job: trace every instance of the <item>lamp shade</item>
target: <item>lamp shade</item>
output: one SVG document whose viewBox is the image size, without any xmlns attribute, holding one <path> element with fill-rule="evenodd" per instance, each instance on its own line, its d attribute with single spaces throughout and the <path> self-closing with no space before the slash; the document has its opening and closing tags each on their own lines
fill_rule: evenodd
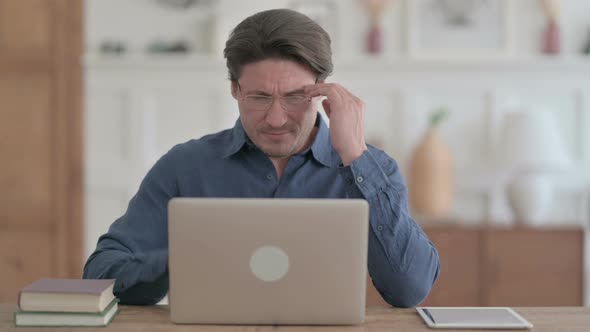
<svg viewBox="0 0 590 332">
<path fill-rule="evenodd" d="M 566 170 L 572 166 L 572 162 L 567 152 L 559 131 L 551 113 L 542 110 L 536 111 L 520 111 L 507 113 L 504 119 L 501 132 L 500 143 L 498 149 L 498 155 L 500 163 L 505 167 L 514 171 L 562 171 Z"/>
</svg>

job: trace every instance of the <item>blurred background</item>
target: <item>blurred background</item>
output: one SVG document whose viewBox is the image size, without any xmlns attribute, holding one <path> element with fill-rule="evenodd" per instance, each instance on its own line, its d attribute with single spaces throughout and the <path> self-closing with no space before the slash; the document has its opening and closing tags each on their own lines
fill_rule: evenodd
<svg viewBox="0 0 590 332">
<path fill-rule="evenodd" d="M 441 252 L 442 275 L 426 303 L 432 305 L 498 305 L 516 306 L 587 305 L 590 301 L 585 291 L 590 260 L 586 258 L 586 231 L 590 222 L 590 2 L 582 0 L 246 0 L 0 0 L 0 183 L 3 190 L 0 201 L 0 302 L 14 302 L 18 289 L 40 277 L 80 277 L 83 263 L 95 248 L 98 238 L 123 212 L 148 169 L 173 145 L 233 126 L 239 113 L 232 97 L 222 52 L 231 29 L 247 16 L 270 8 L 290 8 L 308 15 L 325 28 L 332 36 L 335 70 L 329 81 L 340 83 L 367 103 L 367 141 L 395 157 L 407 181 L 412 213 Z M 368 302 L 378 305 L 379 299 L 371 289 Z"/>
</svg>

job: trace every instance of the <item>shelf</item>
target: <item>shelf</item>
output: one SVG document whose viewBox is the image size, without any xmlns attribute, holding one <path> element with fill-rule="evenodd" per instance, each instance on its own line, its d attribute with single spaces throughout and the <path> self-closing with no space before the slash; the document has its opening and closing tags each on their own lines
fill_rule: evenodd
<svg viewBox="0 0 590 332">
<path fill-rule="evenodd" d="M 341 70 L 349 72 L 361 71 L 366 72 L 394 71 L 399 72 L 415 72 L 474 71 L 490 71 L 531 72 L 545 71 L 590 72 L 590 56 L 540 56 L 489 58 L 420 58 L 402 57 L 386 58 L 382 56 L 375 56 L 364 55 L 360 56 L 334 57 L 334 64 L 336 74 Z M 83 64 L 86 69 L 159 69 L 182 70 L 191 69 L 219 71 L 225 71 L 225 60 L 221 55 L 217 56 L 205 54 L 184 54 L 162 55 L 136 54 L 114 55 L 87 54 L 84 58 Z"/>
<path fill-rule="evenodd" d="M 580 56 L 560 56 L 556 57 L 544 56 L 539 56 L 490 58 L 419 58 L 401 57 L 388 59 L 380 57 L 361 56 L 357 57 L 349 57 L 335 60 L 335 67 L 341 69 L 348 71 L 390 71 L 413 72 L 434 72 L 457 71 L 488 71 L 530 72 L 547 71 L 590 72 L 590 56 L 586 57 Z"/>
<path fill-rule="evenodd" d="M 189 54 L 132 54 L 116 55 L 86 54 L 83 58 L 83 66 L 88 69 L 178 69 L 182 70 L 191 69 L 196 69 L 225 70 L 225 60 L 221 56 L 217 58 L 211 55 L 187 53 Z"/>
</svg>

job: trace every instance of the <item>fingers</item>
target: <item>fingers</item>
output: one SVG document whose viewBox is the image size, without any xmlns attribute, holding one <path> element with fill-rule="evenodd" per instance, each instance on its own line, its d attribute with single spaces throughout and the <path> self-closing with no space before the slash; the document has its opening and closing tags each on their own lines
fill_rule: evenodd
<svg viewBox="0 0 590 332">
<path fill-rule="evenodd" d="M 364 114 L 365 105 L 362 100 L 351 93 L 349 91 L 339 84 L 333 83 L 316 83 L 318 84 L 308 85 L 303 87 L 304 93 L 310 97 L 314 98 L 315 97 L 324 96 L 328 98 L 322 101 L 322 103 L 327 116 L 330 118 L 333 108 L 344 111 L 346 109 L 359 111 Z"/>
<path fill-rule="evenodd" d="M 330 117 L 331 113 L 332 109 L 331 111 L 330 101 L 327 99 L 325 99 L 322 101 L 322 105 L 329 119 Z"/>
<path fill-rule="evenodd" d="M 310 96 L 310 97 L 325 96 L 330 99 L 334 100 L 332 101 L 345 99 L 353 95 L 348 92 L 341 85 L 333 83 L 316 83 L 318 84 L 308 85 L 304 87 L 304 93 Z"/>
<path fill-rule="evenodd" d="M 339 102 L 354 103 L 357 107 L 364 108 L 364 102 L 345 88 L 339 84 L 335 83 L 316 83 L 318 84 L 308 85 L 303 88 L 305 94 L 311 97 L 325 96 L 331 101 L 332 105 L 339 103 Z"/>
</svg>

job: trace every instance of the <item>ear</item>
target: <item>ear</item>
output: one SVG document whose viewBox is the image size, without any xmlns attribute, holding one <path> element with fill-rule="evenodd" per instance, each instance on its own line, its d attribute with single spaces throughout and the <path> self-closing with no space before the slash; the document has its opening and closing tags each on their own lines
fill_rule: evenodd
<svg viewBox="0 0 590 332">
<path fill-rule="evenodd" d="M 235 81 L 231 81 L 231 94 L 233 97 L 233 98 L 237 100 L 238 99 L 237 95 L 237 91 L 238 87 L 236 82 Z"/>
</svg>

